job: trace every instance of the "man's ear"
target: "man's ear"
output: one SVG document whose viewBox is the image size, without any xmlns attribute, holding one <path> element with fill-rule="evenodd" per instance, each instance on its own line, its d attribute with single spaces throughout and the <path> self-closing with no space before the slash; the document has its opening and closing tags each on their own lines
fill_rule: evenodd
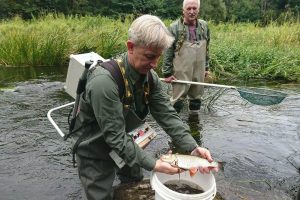
<svg viewBox="0 0 300 200">
<path fill-rule="evenodd" d="M 128 53 L 132 54 L 134 46 L 134 43 L 130 40 L 128 40 L 126 44 L 127 46 Z"/>
</svg>

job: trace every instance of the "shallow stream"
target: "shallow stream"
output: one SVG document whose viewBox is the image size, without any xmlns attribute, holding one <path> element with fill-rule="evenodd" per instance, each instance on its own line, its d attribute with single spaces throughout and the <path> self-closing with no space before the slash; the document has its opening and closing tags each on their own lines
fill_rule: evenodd
<svg viewBox="0 0 300 200">
<path fill-rule="evenodd" d="M 253 105 L 241 99 L 236 91 L 228 91 L 207 108 L 203 106 L 198 120 L 189 115 L 186 108 L 181 115 L 184 121 L 188 122 L 197 141 L 210 150 L 216 160 L 224 162 L 224 170 L 216 174 L 217 190 L 223 198 L 231 200 L 240 199 L 295 199 L 300 186 L 300 85 L 276 84 L 276 89 L 290 94 L 281 104 L 274 106 L 261 106 Z M 72 165 L 72 157 L 70 153 L 70 142 L 63 140 L 49 122 L 46 116 L 48 110 L 74 100 L 63 91 L 66 69 L 45 68 L 0 68 L 0 199 L 7 200 L 25 199 L 32 200 L 58 200 L 85 199 L 77 174 L 77 170 Z M 166 151 L 169 147 L 169 138 L 149 117 L 150 122 L 159 133 L 156 139 L 146 148 L 155 155 Z M 54 117 L 62 129 L 66 130 L 66 117 L 70 110 L 66 109 L 55 113 Z M 216 92 L 216 90 L 208 89 L 206 95 Z M 145 171 L 146 178 L 151 174 Z M 208 103 L 210 98 L 204 103 Z"/>
</svg>

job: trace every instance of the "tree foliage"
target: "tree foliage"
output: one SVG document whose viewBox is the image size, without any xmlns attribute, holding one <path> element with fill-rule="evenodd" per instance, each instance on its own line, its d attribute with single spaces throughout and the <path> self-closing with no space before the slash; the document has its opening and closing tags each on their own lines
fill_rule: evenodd
<svg viewBox="0 0 300 200">
<path fill-rule="evenodd" d="M 101 15 L 116 18 L 123 17 L 129 14 L 135 16 L 143 14 L 153 14 L 163 18 L 175 19 L 182 15 L 182 0 L 0 0 L 0 18 L 2 19 L 11 18 L 18 15 L 24 19 L 30 19 L 45 13 L 50 12 L 62 13 L 66 15 L 77 15 L 81 16 L 88 15 Z M 259 22 L 267 23 L 272 20 L 283 20 L 298 19 L 300 12 L 300 0 L 201 0 L 201 9 L 200 13 L 202 18 L 206 20 L 212 20 L 216 22 L 227 21 L 232 21 L 243 22 L 247 21 L 254 22 L 261 21 Z"/>
<path fill-rule="evenodd" d="M 206 1 L 201 2 L 201 8 L 200 15 L 203 16 L 204 19 L 208 20 L 212 20 L 217 22 L 221 21 L 225 21 L 226 17 L 226 6 L 224 1 L 222 0 L 209 0 L 211 1 L 206 0 Z"/>
</svg>

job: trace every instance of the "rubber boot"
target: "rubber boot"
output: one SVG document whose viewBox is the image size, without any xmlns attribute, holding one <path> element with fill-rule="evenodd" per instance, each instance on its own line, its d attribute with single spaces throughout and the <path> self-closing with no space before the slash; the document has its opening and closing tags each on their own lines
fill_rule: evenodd
<svg viewBox="0 0 300 200">
<path fill-rule="evenodd" d="M 175 103 L 173 106 L 177 113 L 180 113 L 183 107 L 184 107 L 184 103 L 183 100 L 180 100 L 176 102 Z"/>
<path fill-rule="evenodd" d="M 189 103 L 189 110 L 192 111 L 196 111 L 200 110 L 201 104 L 201 100 L 199 99 L 193 99 L 195 100 L 190 100 Z"/>
</svg>

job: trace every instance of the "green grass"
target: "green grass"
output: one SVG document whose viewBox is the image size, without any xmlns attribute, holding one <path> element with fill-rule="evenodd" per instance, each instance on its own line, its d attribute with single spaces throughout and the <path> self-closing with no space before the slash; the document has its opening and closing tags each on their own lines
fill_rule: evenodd
<svg viewBox="0 0 300 200">
<path fill-rule="evenodd" d="M 18 18 L 8 21 L 4 21 L 0 22 L 0 65 L 9 66 L 67 66 L 70 54 L 84 53 L 93 51 L 105 58 L 109 58 L 126 50 L 125 42 L 127 39 L 127 32 L 133 17 L 128 16 L 124 22 L 103 17 L 79 17 L 75 16 L 67 17 L 60 15 L 50 14 L 41 18 L 28 21 L 24 21 Z M 215 24 L 209 23 L 211 31 L 211 39 L 210 52 L 211 58 L 210 63 L 211 69 L 217 78 L 256 79 L 256 78 L 272 80 L 282 79 L 288 81 L 296 81 L 300 82 L 300 23 L 287 23 L 279 25 L 272 23 L 266 27 L 261 27 L 255 24 L 247 23 L 227 24 Z M 172 20 L 166 20 L 165 23 L 169 24 Z M 160 72 L 160 65 L 156 71 Z"/>
<path fill-rule="evenodd" d="M 48 15 L 42 18 L 33 20 L 29 22 L 16 18 L 10 21 L 1 22 L 0 31 L 0 65 L 27 66 L 59 66 L 66 65 L 70 54 L 84 53 L 94 51 L 107 58 L 119 53 L 125 51 L 125 42 L 127 35 L 127 30 L 130 23 L 127 19 L 125 23 L 103 17 L 66 17 L 62 15 Z"/>
<path fill-rule="evenodd" d="M 264 79 L 282 79 L 292 81 L 300 81 L 300 27 L 299 23 L 286 23 L 279 26 L 275 24 L 271 24 L 266 27 L 260 27 L 255 24 L 226 24 L 212 25 L 211 28 L 212 35 L 210 51 L 211 51 L 211 65 L 214 72 L 219 76 L 229 76 L 247 79 L 263 78 Z"/>
</svg>

